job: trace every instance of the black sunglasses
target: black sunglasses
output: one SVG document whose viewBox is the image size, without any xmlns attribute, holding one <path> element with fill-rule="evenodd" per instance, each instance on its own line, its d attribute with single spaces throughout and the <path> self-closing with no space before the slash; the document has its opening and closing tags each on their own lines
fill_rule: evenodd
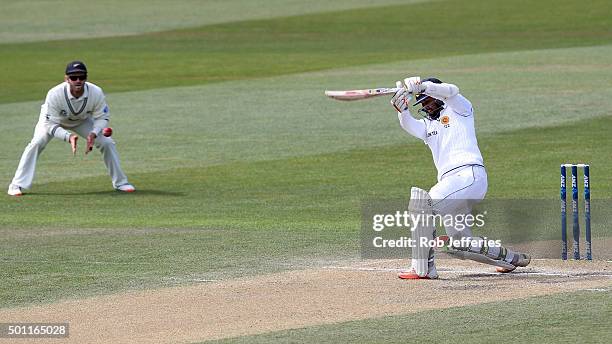
<svg viewBox="0 0 612 344">
<path fill-rule="evenodd" d="M 83 81 L 87 79 L 87 75 L 71 75 L 69 76 L 68 76 L 71 81 L 83 80 Z"/>
</svg>

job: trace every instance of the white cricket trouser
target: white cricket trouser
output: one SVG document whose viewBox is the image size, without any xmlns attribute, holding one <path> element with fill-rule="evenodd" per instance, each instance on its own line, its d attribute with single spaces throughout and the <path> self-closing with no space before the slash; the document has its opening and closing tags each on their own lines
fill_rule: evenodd
<svg viewBox="0 0 612 344">
<path fill-rule="evenodd" d="M 25 189 L 31 188 L 35 173 L 36 164 L 39 156 L 53 136 L 48 133 L 45 123 L 45 119 L 42 115 L 36 126 L 32 140 L 26 147 L 23 153 L 14 177 L 11 183 Z M 111 177 L 113 188 L 128 183 L 128 179 L 120 167 L 120 163 L 119 156 L 116 149 L 114 139 L 100 135 L 94 141 L 95 148 L 99 148 L 103 156 L 104 162 Z M 86 138 L 93 128 L 93 120 L 89 118 L 76 127 L 64 129 L 73 131 L 81 137 Z"/>
<path fill-rule="evenodd" d="M 471 214 L 472 206 L 484 199 L 488 188 L 487 175 L 485 168 L 478 165 L 467 165 L 450 172 L 443 177 L 429 192 L 432 202 L 433 210 L 435 214 L 448 215 L 452 215 L 454 219 L 461 219 L 465 217 L 457 216 L 458 215 Z M 471 228 L 465 222 L 459 221 L 454 221 L 445 226 L 447 235 L 454 238 L 468 237 L 472 237 Z"/>
</svg>

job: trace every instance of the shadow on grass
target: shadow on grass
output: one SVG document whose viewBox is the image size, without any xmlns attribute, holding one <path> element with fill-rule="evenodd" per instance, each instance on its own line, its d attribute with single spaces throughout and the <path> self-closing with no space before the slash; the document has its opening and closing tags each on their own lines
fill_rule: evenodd
<svg viewBox="0 0 612 344">
<path fill-rule="evenodd" d="M 87 191 L 81 192 L 77 190 L 69 192 L 64 191 L 60 192 L 47 191 L 28 193 L 20 197 L 50 196 L 70 196 L 93 195 L 106 195 L 116 197 L 133 197 L 153 195 L 158 196 L 185 197 L 187 194 L 183 192 L 176 192 L 163 190 L 143 189 L 139 189 L 135 192 L 131 193 L 123 192 L 115 190 L 93 191 Z"/>
</svg>

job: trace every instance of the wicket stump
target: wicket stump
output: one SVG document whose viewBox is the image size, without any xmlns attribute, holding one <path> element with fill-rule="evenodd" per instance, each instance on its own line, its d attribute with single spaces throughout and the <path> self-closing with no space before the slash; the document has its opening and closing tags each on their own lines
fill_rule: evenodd
<svg viewBox="0 0 612 344">
<path fill-rule="evenodd" d="M 579 200 L 578 179 L 578 168 L 583 168 L 584 192 L 585 216 L 585 234 L 586 254 L 585 258 L 592 261 L 591 234 L 590 191 L 590 173 L 588 164 L 562 164 L 560 169 L 561 181 L 560 186 L 561 208 L 561 232 L 562 246 L 561 259 L 567 260 L 568 247 L 567 242 L 567 203 L 566 168 L 571 167 L 572 205 L 572 231 L 573 243 L 572 247 L 574 260 L 581 260 L 579 243 L 580 241 Z"/>
</svg>

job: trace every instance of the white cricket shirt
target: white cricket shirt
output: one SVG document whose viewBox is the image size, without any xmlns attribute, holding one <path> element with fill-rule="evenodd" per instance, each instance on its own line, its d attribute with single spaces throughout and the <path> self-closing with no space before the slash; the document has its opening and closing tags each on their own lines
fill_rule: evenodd
<svg viewBox="0 0 612 344">
<path fill-rule="evenodd" d="M 78 98 L 74 97 L 70 92 L 70 86 L 66 81 L 49 90 L 46 97 L 45 102 L 41 107 L 41 115 L 44 115 L 49 123 L 56 124 L 66 128 L 70 128 L 78 126 L 86 119 L 91 117 L 94 121 L 94 127 L 93 131 L 97 136 L 106 125 L 110 116 L 108 107 L 106 103 L 104 94 L 101 88 L 94 84 L 89 82 L 84 82 L 84 92 L 82 96 Z"/>
<path fill-rule="evenodd" d="M 417 120 L 407 111 L 398 114 L 401 127 L 410 134 L 423 140 L 429 147 L 432 153 L 433 159 L 438 172 L 437 178 L 439 182 L 446 173 L 465 165 L 483 165 L 483 159 L 477 143 L 473 111 L 471 103 L 459 93 L 455 85 L 444 84 L 445 89 L 456 89 L 457 93 L 444 99 L 444 107 L 438 119 L 434 120 L 425 119 Z"/>
<path fill-rule="evenodd" d="M 445 104 L 438 120 L 433 120 L 424 119 L 426 127 L 426 136 L 424 140 L 431 150 L 434 162 L 438 172 L 438 180 L 441 180 L 444 174 L 452 170 L 465 165 L 483 165 L 483 158 L 478 146 L 475 130 L 474 116 L 471 103 L 464 97 L 460 93 L 445 100 Z"/>
</svg>

